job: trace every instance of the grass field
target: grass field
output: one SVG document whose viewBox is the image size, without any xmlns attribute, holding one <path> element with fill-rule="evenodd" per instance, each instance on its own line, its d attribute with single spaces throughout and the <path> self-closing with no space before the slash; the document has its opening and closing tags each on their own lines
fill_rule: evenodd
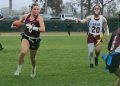
<svg viewBox="0 0 120 86">
<path fill-rule="evenodd" d="M 0 40 L 3 45 L 5 49 L 2 51 L 0 51 L 0 86 L 113 86 L 115 81 L 117 77 L 113 74 L 109 74 L 109 73 L 104 71 L 104 70 L 105 65 L 100 56 L 100 64 L 99 66 L 94 68 L 95 69 L 91 69 L 87 66 L 89 66 L 87 54 L 87 50 L 86 35 L 82 33 L 72 33 L 71 32 L 72 36 L 67 36 L 67 33 L 43 33 L 41 44 L 37 54 L 37 75 L 35 78 L 31 78 L 30 75 L 31 69 L 31 65 L 29 55 L 29 51 L 28 53 L 25 57 L 25 59 L 22 72 L 20 76 L 18 77 L 14 76 L 13 74 L 16 68 L 18 61 L 18 56 L 20 49 L 20 39 L 21 37 L 14 33 L 10 34 L 3 33 L 0 38 Z M 104 42 L 102 48 L 102 50 L 101 55 L 103 52 L 107 52 L 107 46 L 105 42 Z"/>
</svg>

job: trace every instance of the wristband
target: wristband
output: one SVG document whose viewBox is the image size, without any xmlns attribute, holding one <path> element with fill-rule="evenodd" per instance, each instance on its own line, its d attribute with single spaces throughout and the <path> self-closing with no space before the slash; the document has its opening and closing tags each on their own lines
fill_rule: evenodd
<svg viewBox="0 0 120 86">
<path fill-rule="evenodd" d="M 39 27 L 33 27 L 32 29 L 36 31 L 40 30 L 39 29 Z"/>
</svg>

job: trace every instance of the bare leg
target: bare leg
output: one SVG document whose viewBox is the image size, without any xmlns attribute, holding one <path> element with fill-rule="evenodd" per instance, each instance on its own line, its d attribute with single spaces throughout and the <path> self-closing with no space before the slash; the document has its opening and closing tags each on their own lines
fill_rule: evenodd
<svg viewBox="0 0 120 86">
<path fill-rule="evenodd" d="M 24 58 L 25 54 L 26 54 L 29 47 L 30 46 L 28 41 L 25 39 L 23 39 L 21 43 L 21 51 L 19 57 L 19 65 L 22 65 Z"/>
<path fill-rule="evenodd" d="M 120 86 L 120 78 L 116 80 L 115 85 L 116 86 Z"/>
<path fill-rule="evenodd" d="M 98 66 L 98 57 L 100 54 L 100 50 L 102 43 L 100 41 L 99 46 L 98 44 L 95 48 L 95 55 L 96 53 L 95 61 L 95 65 Z"/>
<path fill-rule="evenodd" d="M 32 66 L 33 67 L 35 67 L 36 63 L 35 57 L 37 52 L 37 50 L 30 50 L 30 55 Z"/>
<path fill-rule="evenodd" d="M 120 66 L 119 64 L 119 69 L 118 67 L 117 71 L 114 72 L 117 77 L 118 75 L 119 78 L 116 80 L 115 85 L 116 86 L 120 86 Z"/>
<path fill-rule="evenodd" d="M 72 28 L 68 27 L 68 34 L 70 37 L 70 29 Z"/>
<path fill-rule="evenodd" d="M 30 50 L 30 55 L 32 66 L 31 77 L 35 77 L 36 73 L 36 61 L 35 57 L 36 57 L 37 50 Z"/>
<path fill-rule="evenodd" d="M 21 73 L 22 66 L 24 59 L 25 54 L 26 54 L 29 47 L 29 42 L 25 39 L 23 39 L 21 43 L 21 51 L 19 56 L 19 60 L 17 69 L 14 74 L 15 75 L 19 75 L 19 73 Z"/>
</svg>

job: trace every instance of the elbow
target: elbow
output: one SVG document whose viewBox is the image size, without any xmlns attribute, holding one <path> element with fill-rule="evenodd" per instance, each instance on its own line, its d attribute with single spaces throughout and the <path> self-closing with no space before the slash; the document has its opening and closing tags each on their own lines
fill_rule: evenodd
<svg viewBox="0 0 120 86">
<path fill-rule="evenodd" d="M 45 28 L 44 30 L 41 31 L 44 32 L 45 32 Z"/>
<path fill-rule="evenodd" d="M 39 31 L 41 32 L 45 32 L 45 28 L 43 28 Z"/>
<path fill-rule="evenodd" d="M 45 32 L 45 28 L 43 28 L 42 32 Z"/>
</svg>

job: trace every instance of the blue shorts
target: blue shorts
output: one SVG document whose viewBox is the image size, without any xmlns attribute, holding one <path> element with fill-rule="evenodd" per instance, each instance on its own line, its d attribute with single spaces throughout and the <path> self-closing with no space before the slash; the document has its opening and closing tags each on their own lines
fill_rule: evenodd
<svg viewBox="0 0 120 86">
<path fill-rule="evenodd" d="M 110 73 L 114 73 L 118 68 L 120 64 L 120 53 L 110 52 L 112 53 L 108 53 L 110 54 L 108 55 L 105 61 L 106 67 L 109 71 Z"/>
</svg>

